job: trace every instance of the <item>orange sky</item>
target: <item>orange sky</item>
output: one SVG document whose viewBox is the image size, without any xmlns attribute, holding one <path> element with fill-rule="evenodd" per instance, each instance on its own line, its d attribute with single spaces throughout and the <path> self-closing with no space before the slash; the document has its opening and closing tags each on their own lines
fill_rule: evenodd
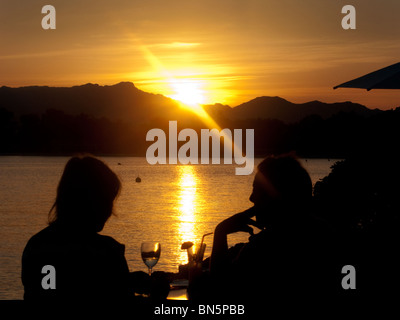
<svg viewBox="0 0 400 320">
<path fill-rule="evenodd" d="M 333 86 L 399 61 L 400 0 L 351 0 L 357 11 L 357 30 L 342 30 L 342 8 L 349 1 L 313 0 L 200 0 L 144 0 L 49 1 L 57 10 L 57 30 L 42 30 L 41 25 L 43 0 L 0 0 L 0 85 L 13 86 L 37 85 L 64 86 L 78 85 L 86 83 L 113 84 L 123 81 L 131 81 L 142 90 L 172 96 L 181 96 L 182 83 L 190 83 L 186 87 L 201 98 L 202 103 L 218 102 L 234 106 L 259 96 L 267 95 L 280 96 L 295 103 L 316 100 L 328 102 L 349 101 L 357 102 L 372 108 L 388 109 L 398 107 L 400 91 L 379 90 L 369 92 L 357 89 L 344 89 L 332 90 Z"/>
</svg>

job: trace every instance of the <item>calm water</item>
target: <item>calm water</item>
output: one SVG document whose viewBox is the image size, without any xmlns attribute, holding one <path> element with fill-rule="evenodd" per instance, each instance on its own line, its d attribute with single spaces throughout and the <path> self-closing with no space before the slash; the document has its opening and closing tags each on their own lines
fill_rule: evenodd
<svg viewBox="0 0 400 320">
<path fill-rule="evenodd" d="M 213 231 L 218 222 L 231 215 L 252 206 L 248 199 L 251 192 L 253 176 L 235 176 L 234 171 L 235 165 L 166 165 L 152 166 L 148 165 L 145 158 L 128 158 L 107 157 L 102 158 L 119 176 L 123 183 L 122 191 L 117 201 L 115 210 L 116 216 L 112 216 L 102 233 L 113 237 L 126 246 L 126 257 L 131 270 L 148 270 L 140 258 L 140 243 L 146 240 L 156 240 L 161 242 L 162 249 L 160 259 L 154 270 L 177 272 L 179 264 L 186 263 L 187 257 L 186 252 L 180 249 L 182 242 L 187 241 L 199 243 L 203 234 Z M 20 279 L 22 251 L 29 238 L 46 226 L 48 212 L 55 198 L 57 185 L 67 158 L 59 157 L 0 157 L 0 299 L 23 299 L 23 289 Z M 328 174 L 335 160 L 317 159 L 309 159 L 302 163 L 309 172 L 314 183 Z M 248 235 L 242 234 L 229 236 L 230 245 L 239 242 L 247 241 Z M 210 255 L 212 244 L 212 235 L 205 239 L 207 246 L 205 257 Z M 143 179 L 141 183 L 134 182 L 138 175 Z"/>
</svg>

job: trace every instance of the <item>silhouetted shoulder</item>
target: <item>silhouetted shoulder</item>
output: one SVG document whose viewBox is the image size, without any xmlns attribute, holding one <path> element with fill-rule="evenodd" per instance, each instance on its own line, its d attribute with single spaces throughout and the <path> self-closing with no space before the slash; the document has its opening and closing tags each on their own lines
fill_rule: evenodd
<svg viewBox="0 0 400 320">
<path fill-rule="evenodd" d="M 101 247 L 105 250 L 115 251 L 117 253 L 123 255 L 125 251 L 125 245 L 120 243 L 113 238 L 109 236 L 102 235 L 96 234 L 94 241 Z"/>
<path fill-rule="evenodd" d="M 129 274 L 129 269 L 124 254 L 125 247 L 113 238 L 95 233 L 89 234 L 69 232 L 51 225 L 33 236 L 26 245 L 22 258 L 22 279 L 25 289 L 25 299 L 46 299 L 51 298 L 58 299 L 73 298 L 77 300 L 92 299 L 117 299 L 128 295 L 127 279 Z M 57 286 L 56 290 L 43 290 L 41 283 L 43 276 L 42 269 L 46 264 L 54 267 L 56 271 L 56 280 Z"/>
<path fill-rule="evenodd" d="M 36 234 L 29 240 L 24 251 L 24 254 L 29 254 L 31 249 L 35 253 L 43 253 L 47 252 L 52 253 L 60 252 L 64 250 L 69 251 L 69 250 L 78 249 L 78 251 L 91 249 L 96 250 L 96 248 L 101 249 L 101 251 L 115 252 L 117 254 L 124 254 L 125 246 L 109 236 L 100 235 L 96 233 L 91 234 L 77 233 L 64 230 L 53 226 L 49 226 Z"/>
</svg>

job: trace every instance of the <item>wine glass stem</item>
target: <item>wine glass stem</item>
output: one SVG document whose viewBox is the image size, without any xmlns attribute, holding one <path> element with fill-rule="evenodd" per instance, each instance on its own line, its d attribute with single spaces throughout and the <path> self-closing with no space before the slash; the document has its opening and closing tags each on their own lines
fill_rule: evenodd
<svg viewBox="0 0 400 320">
<path fill-rule="evenodd" d="M 149 276 L 151 276 L 152 272 L 152 268 L 150 266 L 149 271 Z"/>
</svg>

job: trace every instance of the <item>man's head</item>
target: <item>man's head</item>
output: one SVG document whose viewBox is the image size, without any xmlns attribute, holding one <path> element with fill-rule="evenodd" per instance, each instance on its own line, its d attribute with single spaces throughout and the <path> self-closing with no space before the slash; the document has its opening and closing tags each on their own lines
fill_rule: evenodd
<svg viewBox="0 0 400 320">
<path fill-rule="evenodd" d="M 281 214 L 285 215 L 293 213 L 300 210 L 310 202 L 312 195 L 312 183 L 308 173 L 294 156 L 290 155 L 283 155 L 279 156 L 270 156 L 263 160 L 258 166 L 258 171 L 255 176 L 253 184 L 253 190 L 250 199 L 260 210 L 262 216 L 257 216 L 257 221 L 262 222 L 269 218 L 263 215 Z"/>
</svg>

